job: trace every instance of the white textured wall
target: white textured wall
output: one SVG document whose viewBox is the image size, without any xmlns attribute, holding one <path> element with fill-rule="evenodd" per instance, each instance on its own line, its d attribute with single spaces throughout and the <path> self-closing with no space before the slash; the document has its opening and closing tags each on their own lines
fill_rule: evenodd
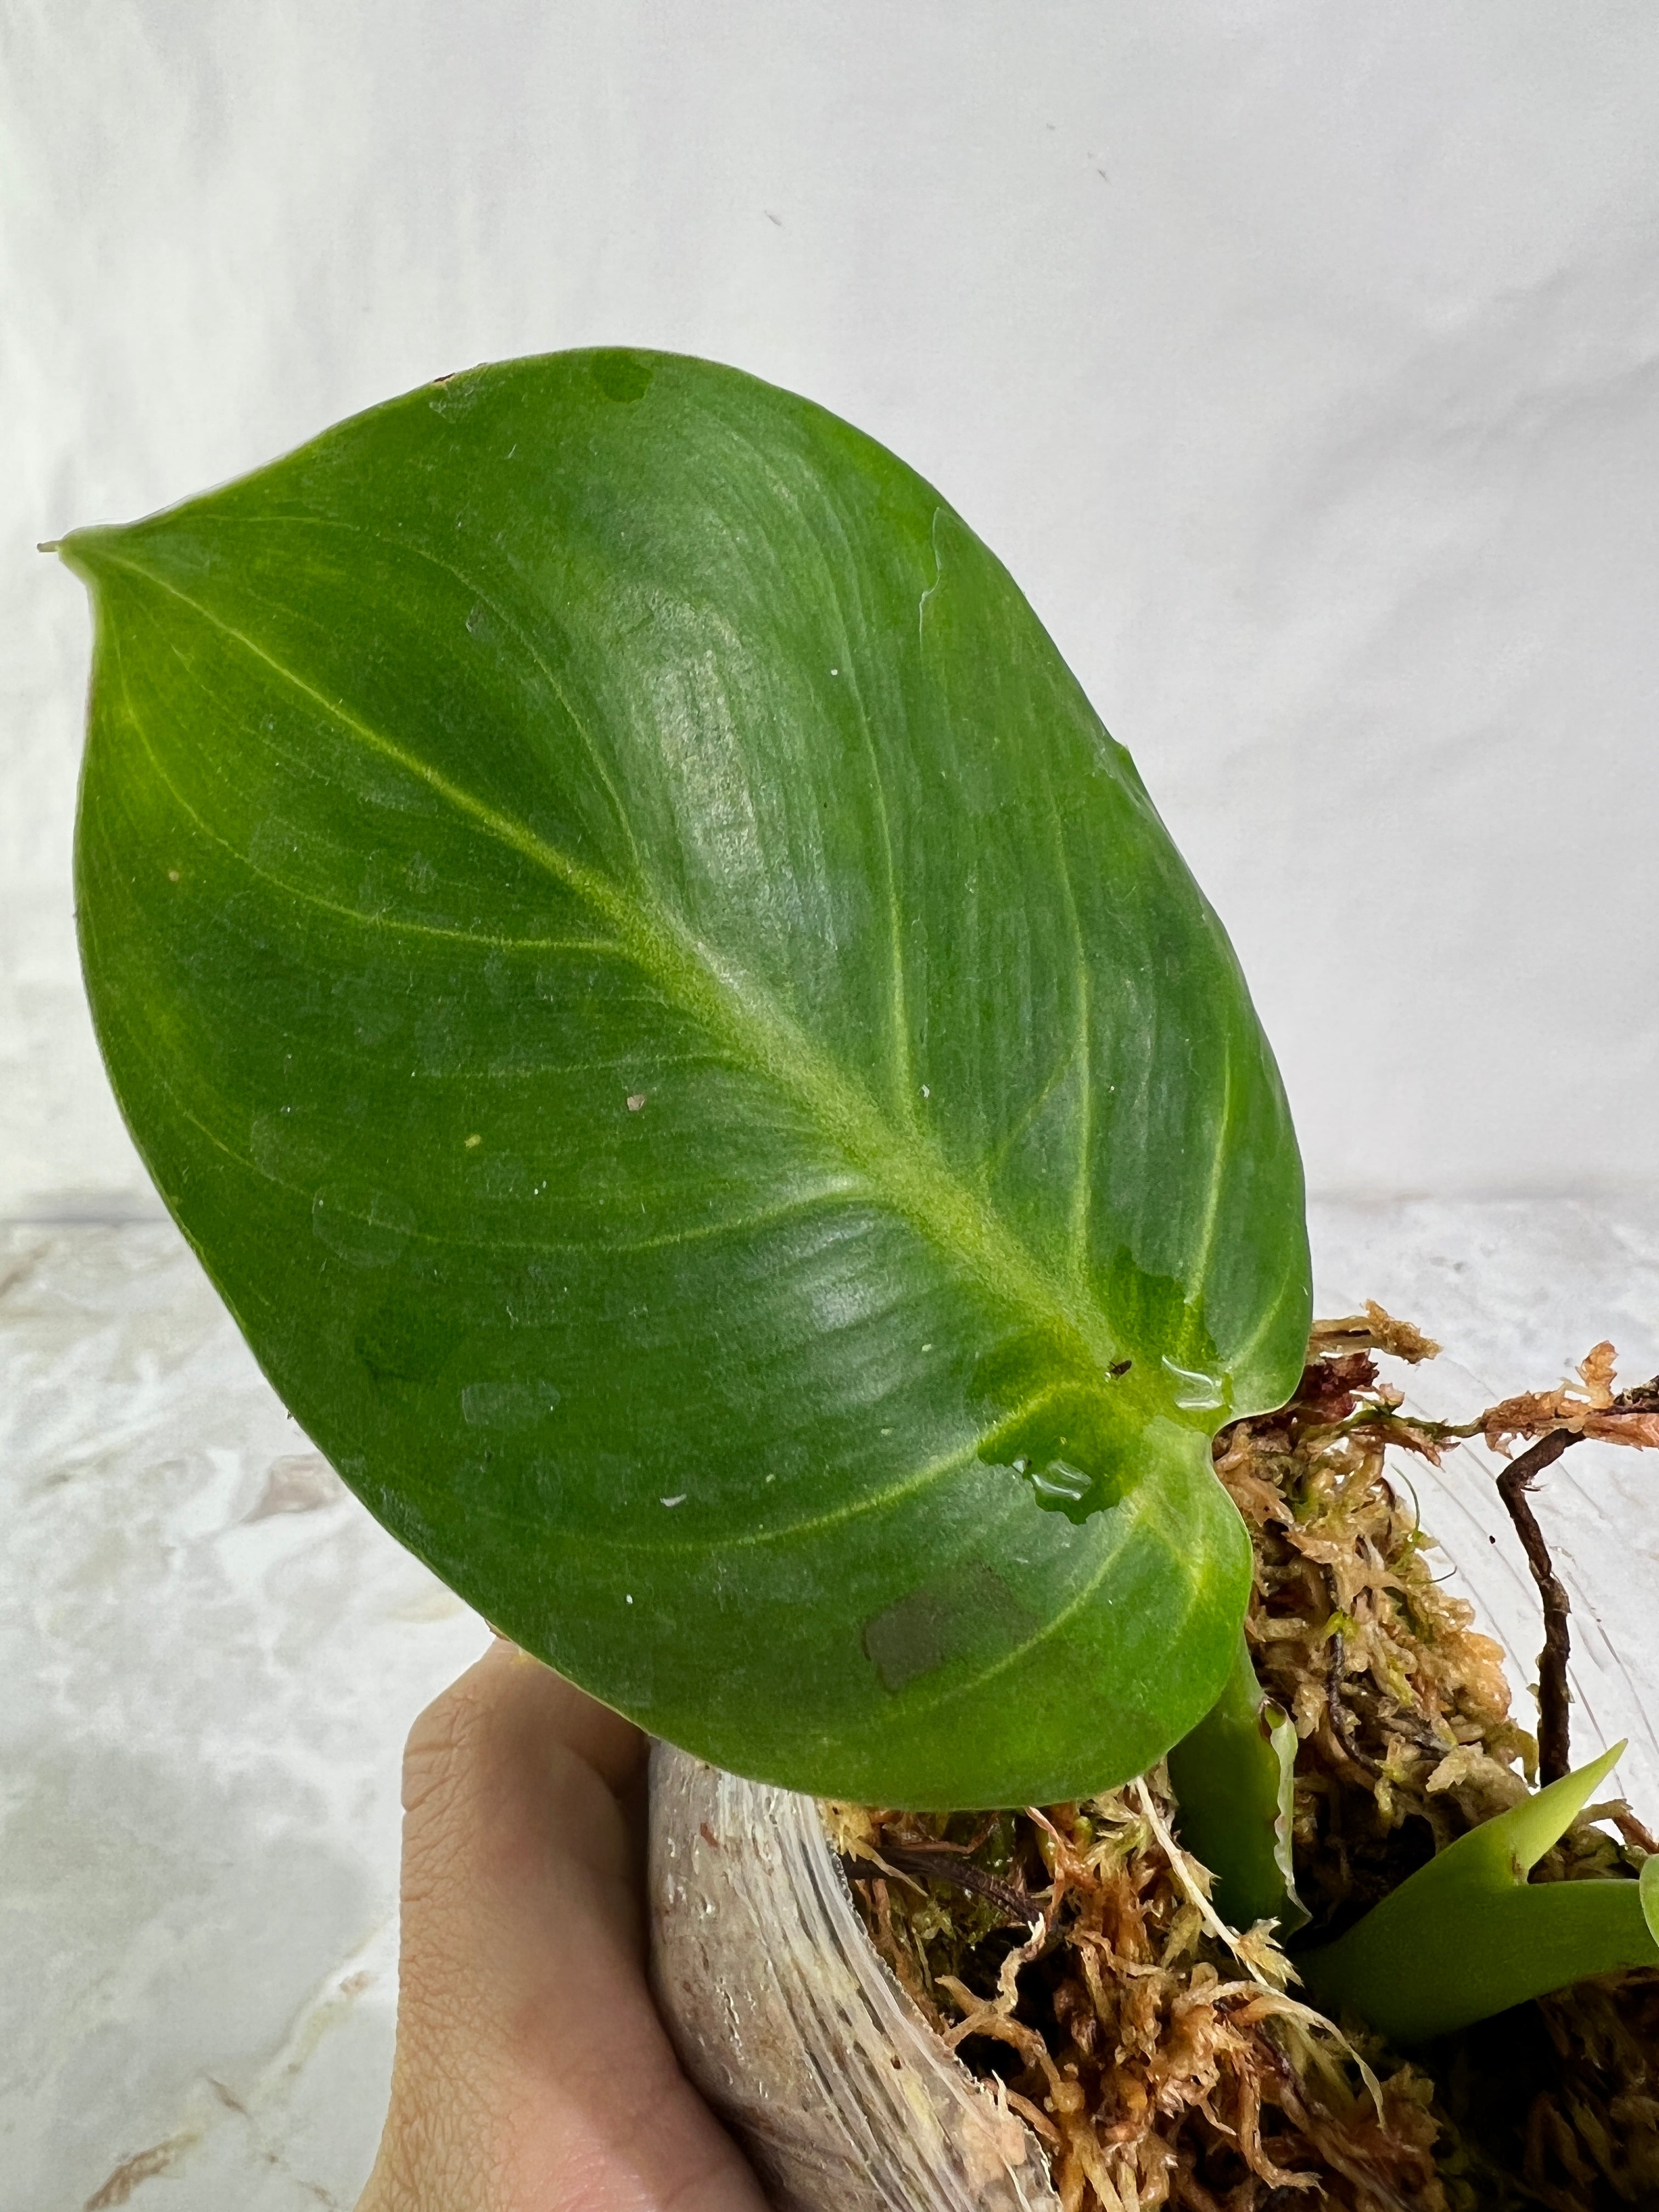
<svg viewBox="0 0 1659 2212">
<path fill-rule="evenodd" d="M 603 340 L 717 356 L 812 394 L 884 439 L 934 479 L 1011 564 L 1148 782 L 1234 934 L 1286 1070 L 1314 1182 L 1328 1191 L 1524 1191 L 1659 1179 L 1656 706 L 1659 566 L 1659 15 L 1644 4 L 1329 6 L 1325 0 L 8 0 L 0 21 L 0 1213 L 118 1212 L 148 1202 L 99 1073 L 75 975 L 67 861 L 88 632 L 79 586 L 31 546 L 77 523 L 131 517 L 257 464 L 347 412 L 474 360 Z"/>
</svg>

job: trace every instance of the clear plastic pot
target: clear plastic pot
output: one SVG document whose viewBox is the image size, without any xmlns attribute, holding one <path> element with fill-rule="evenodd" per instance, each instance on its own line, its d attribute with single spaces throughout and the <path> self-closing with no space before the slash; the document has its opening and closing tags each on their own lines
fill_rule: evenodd
<svg viewBox="0 0 1659 2212">
<path fill-rule="evenodd" d="M 661 1745 L 653 1752 L 650 1858 L 653 1977 L 659 2002 L 689 2074 L 748 2148 L 780 2212 L 1059 2212 L 1042 2149 L 1023 2120 L 970 2075 L 921 2019 L 866 1937 L 814 1800 L 743 1781 Z M 1539 1506 L 1571 1606 L 1574 1763 L 1625 1737 L 1630 1747 L 1613 1784 L 1650 1824 L 1659 1818 L 1659 1674 L 1653 1626 L 1659 1568 L 1659 1476 L 1644 1455 L 1588 1444 L 1567 1455 L 1543 1478 Z M 1413 1462 L 1390 1471 L 1418 1496 L 1423 1525 L 1437 1537 L 1449 1582 L 1475 1604 L 1480 1626 L 1504 1644 L 1518 1709 L 1525 1713 L 1542 1631 L 1536 1593 L 1494 1484 L 1495 1462 L 1477 1445 L 1462 1445 L 1438 1471 Z M 1437 1362 L 1413 1388 L 1414 1410 L 1453 1418 L 1486 1401 L 1479 1384 L 1449 1362 Z"/>
</svg>

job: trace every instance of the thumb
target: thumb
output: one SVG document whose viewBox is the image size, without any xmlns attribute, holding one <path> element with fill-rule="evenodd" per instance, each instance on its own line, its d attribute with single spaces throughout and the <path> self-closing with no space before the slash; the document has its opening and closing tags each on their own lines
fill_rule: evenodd
<svg viewBox="0 0 1659 2212">
<path fill-rule="evenodd" d="M 645 1984 L 641 1881 L 645 1742 L 636 1729 L 509 1644 L 501 1641 L 417 1718 L 406 1747 L 399 2005 L 391 2106 L 380 2153 L 358 2212 L 762 2212 L 763 2198 L 739 2153 L 683 2075 Z"/>
</svg>

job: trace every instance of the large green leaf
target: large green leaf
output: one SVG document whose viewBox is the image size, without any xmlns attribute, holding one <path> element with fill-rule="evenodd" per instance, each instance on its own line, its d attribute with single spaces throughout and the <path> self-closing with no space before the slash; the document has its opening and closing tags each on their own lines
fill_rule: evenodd
<svg viewBox="0 0 1659 2212">
<path fill-rule="evenodd" d="M 1246 1536 L 1207 1462 L 1218 1422 L 1282 1399 L 1299 1370 L 1309 1311 L 1299 1167 L 1279 1084 L 1230 949 L 1136 779 L 1005 571 L 938 495 L 884 449 L 817 407 L 726 368 L 672 356 L 599 351 L 483 368 L 372 410 L 232 487 L 130 528 L 77 532 L 62 550 L 94 591 L 97 645 L 77 856 L 83 963 L 114 1085 L 155 1179 L 295 1415 L 384 1522 L 507 1633 L 655 1731 L 744 1771 L 819 1791 L 928 1806 L 1052 1800 L 1136 1771 L 1206 1711 L 1229 1671 L 1250 1570 Z"/>
</svg>

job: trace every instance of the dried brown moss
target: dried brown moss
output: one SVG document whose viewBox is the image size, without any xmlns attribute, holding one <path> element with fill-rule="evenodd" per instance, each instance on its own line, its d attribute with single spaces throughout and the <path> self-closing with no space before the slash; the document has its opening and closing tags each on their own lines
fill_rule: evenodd
<svg viewBox="0 0 1659 2212">
<path fill-rule="evenodd" d="M 1528 2206 L 1574 2212 L 1659 2203 L 1659 1970 L 1607 1978 L 1518 2009 L 1407 2061 L 1296 2002 L 1293 1971 L 1267 1929 L 1229 1930 L 1209 1904 L 1210 1877 L 1179 1845 L 1179 1810 L 1163 1769 L 1087 1802 L 1000 1814 L 935 1816 L 836 1806 L 830 1821 L 872 1936 L 921 2010 L 981 2075 L 994 2075 L 1047 2145 L 1064 2212 L 1282 2212 L 1291 2205 L 1430 2212 Z M 1434 1578 L 1431 1544 L 1383 1468 L 1390 1445 L 1436 1458 L 1462 1434 L 1502 1441 L 1562 1429 L 1653 1443 L 1650 1393 L 1614 1398 L 1610 1347 L 1598 1346 L 1580 1371 L 1581 1389 L 1509 1401 L 1459 1430 L 1406 1419 L 1371 1355 L 1420 1360 L 1437 1347 L 1375 1307 L 1316 1329 L 1297 1397 L 1273 1417 L 1234 1424 L 1216 1439 L 1216 1467 L 1252 1533 L 1257 1570 L 1246 1632 L 1263 1686 L 1293 1716 L 1298 1736 L 1294 1832 L 1297 1884 L 1320 1934 L 1344 1927 L 1450 1840 L 1517 1801 L 1535 1769 L 1536 1745 L 1514 1719 L 1499 1648 Z M 1538 1872 L 1549 1880 L 1622 1873 L 1654 1844 L 1623 1805 L 1589 1809 Z"/>
<path fill-rule="evenodd" d="M 837 1810 L 836 1838 L 853 1860 L 854 1886 L 875 1942 L 921 2011 L 976 2072 L 1001 2077 L 1010 2101 L 1045 2141 L 1065 2212 L 1126 2212 L 1169 2204 L 1240 2212 L 1288 2203 L 1441 2208 L 1425 2083 L 1404 2067 L 1379 2086 L 1380 2112 L 1341 2040 L 1284 1991 L 1286 1965 L 1263 1932 L 1231 1941 L 1207 1907 L 1208 1877 L 1173 1842 L 1174 1802 L 1161 1771 L 1082 1804 L 1001 1818 L 994 1850 L 1018 1911 L 963 1891 L 951 1861 L 981 1848 L 968 1819 Z"/>
</svg>

